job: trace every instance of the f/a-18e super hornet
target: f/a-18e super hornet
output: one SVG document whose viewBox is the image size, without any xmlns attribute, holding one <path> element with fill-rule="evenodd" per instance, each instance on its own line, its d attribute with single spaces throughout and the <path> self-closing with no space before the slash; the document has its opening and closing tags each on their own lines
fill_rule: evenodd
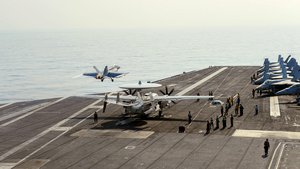
<svg viewBox="0 0 300 169">
<path fill-rule="evenodd" d="M 262 84 L 257 87 L 256 86 L 256 90 L 263 90 L 268 91 L 272 93 L 275 93 L 283 89 L 293 85 L 299 83 L 300 75 L 300 67 L 297 62 L 296 59 L 292 58 L 287 64 L 284 64 L 283 62 L 281 57 L 281 64 L 280 62 L 281 68 L 281 72 L 277 76 L 272 76 L 276 78 L 268 79 L 266 79 Z M 290 72 L 288 74 L 287 71 L 288 71 L 287 68 L 288 68 Z M 273 73 L 273 75 L 277 74 L 275 73 Z"/>
<path fill-rule="evenodd" d="M 105 66 L 104 70 L 102 71 L 101 71 L 95 66 L 92 67 L 96 70 L 96 72 L 90 73 L 84 73 L 81 75 L 92 77 L 96 79 L 100 79 L 103 83 L 104 79 L 111 79 L 112 83 L 114 80 L 114 78 L 119 78 L 129 73 L 122 73 L 117 71 L 121 68 L 119 67 L 121 66 L 115 65 L 109 68 L 107 67 L 109 66 Z"/>
</svg>

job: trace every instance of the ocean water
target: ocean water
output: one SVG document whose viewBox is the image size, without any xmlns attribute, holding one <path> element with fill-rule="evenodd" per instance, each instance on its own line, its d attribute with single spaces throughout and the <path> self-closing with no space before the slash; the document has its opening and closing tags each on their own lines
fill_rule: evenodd
<svg viewBox="0 0 300 169">
<path fill-rule="evenodd" d="M 300 28 L 289 28 L 237 29 L 188 30 L 84 30 L 54 31 L 0 31 L 0 103 L 12 102 L 66 96 L 81 95 L 119 90 L 118 85 L 126 83 L 136 83 L 140 80 L 145 81 L 153 81 L 188 71 L 203 69 L 211 65 L 262 65 L 265 56 L 275 61 L 279 53 L 285 57 L 290 54 L 297 59 L 300 55 Z M 124 78 L 116 79 L 113 83 L 109 80 L 101 81 L 86 77 L 77 77 L 81 73 L 94 71 L 92 67 L 94 65 L 101 69 L 106 65 L 114 64 L 120 65 L 123 72 L 130 72 Z"/>
</svg>

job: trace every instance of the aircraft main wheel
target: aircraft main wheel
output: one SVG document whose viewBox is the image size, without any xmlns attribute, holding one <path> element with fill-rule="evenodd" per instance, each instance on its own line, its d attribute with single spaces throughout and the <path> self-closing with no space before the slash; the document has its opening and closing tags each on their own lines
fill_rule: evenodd
<svg viewBox="0 0 300 169">
<path fill-rule="evenodd" d="M 142 114 L 141 116 L 141 120 L 142 118 L 143 120 L 147 119 L 149 115 L 147 114 Z"/>
</svg>

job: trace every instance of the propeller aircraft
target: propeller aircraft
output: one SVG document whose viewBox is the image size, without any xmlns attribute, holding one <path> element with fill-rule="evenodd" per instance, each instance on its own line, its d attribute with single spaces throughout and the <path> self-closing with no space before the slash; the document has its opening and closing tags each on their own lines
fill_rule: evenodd
<svg viewBox="0 0 300 169">
<path fill-rule="evenodd" d="M 169 90 L 167 86 L 165 87 L 165 91 L 159 90 L 164 95 L 160 96 L 156 93 L 150 92 L 142 94 L 141 90 L 146 89 L 151 89 L 160 87 L 163 85 L 156 83 L 143 83 L 139 82 L 138 84 L 133 84 L 123 85 L 119 87 L 128 91 L 124 92 L 129 95 L 121 95 L 119 91 L 116 95 L 105 95 L 93 96 L 94 98 L 103 99 L 104 103 L 103 108 L 103 113 L 106 111 L 107 103 L 119 105 L 125 107 L 125 114 L 140 114 L 146 116 L 153 112 L 158 111 L 162 111 L 164 107 L 168 106 L 172 103 L 176 104 L 175 100 L 176 101 L 185 100 L 195 100 L 204 99 L 206 100 L 213 99 L 214 96 L 199 96 L 201 95 L 193 96 L 171 96 L 175 89 Z"/>
</svg>

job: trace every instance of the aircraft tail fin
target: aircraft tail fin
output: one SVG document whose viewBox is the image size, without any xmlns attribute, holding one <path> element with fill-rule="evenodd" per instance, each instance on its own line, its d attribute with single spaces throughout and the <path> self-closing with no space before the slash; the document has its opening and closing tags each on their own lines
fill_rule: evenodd
<svg viewBox="0 0 300 169">
<path fill-rule="evenodd" d="M 102 74 L 101 73 L 96 66 L 93 66 L 93 67 L 96 71 L 98 74 Z"/>
<path fill-rule="evenodd" d="M 291 55 L 289 55 L 284 62 L 287 63 L 288 63 L 289 59 L 290 59 Z"/>
<path fill-rule="evenodd" d="M 263 65 L 266 66 L 264 65 L 269 65 L 270 63 L 269 59 L 267 58 L 265 58 Z"/>
<path fill-rule="evenodd" d="M 300 70 L 300 66 L 296 63 L 290 68 L 291 72 L 291 76 L 295 76 L 296 72 Z"/>
<path fill-rule="evenodd" d="M 103 74 L 105 77 L 108 73 L 108 66 L 105 66 L 103 73 Z"/>
<path fill-rule="evenodd" d="M 286 67 L 283 63 L 283 65 L 281 65 L 282 73 L 282 77 L 283 79 L 287 79 L 287 72 Z"/>
<path fill-rule="evenodd" d="M 296 67 L 295 65 L 292 71 L 293 76 L 292 81 L 296 81 L 300 80 L 300 67 L 298 64 Z"/>
<path fill-rule="evenodd" d="M 276 61 L 280 62 L 281 58 L 282 58 L 280 53 L 278 56 L 278 60 Z"/>
</svg>

